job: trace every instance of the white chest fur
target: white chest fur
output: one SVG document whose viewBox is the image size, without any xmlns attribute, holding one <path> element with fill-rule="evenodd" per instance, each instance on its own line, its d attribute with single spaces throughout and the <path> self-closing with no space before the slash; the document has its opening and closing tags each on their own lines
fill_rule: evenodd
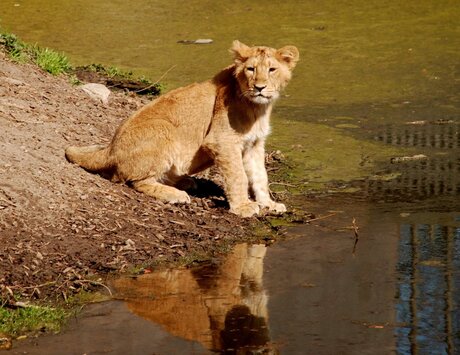
<svg viewBox="0 0 460 355">
<path fill-rule="evenodd" d="M 250 130 L 244 135 L 244 139 L 247 144 L 251 144 L 260 139 L 264 140 L 271 130 L 270 125 L 270 118 L 271 110 L 267 109 L 262 112 L 257 116 L 255 117 L 255 121 Z"/>
</svg>

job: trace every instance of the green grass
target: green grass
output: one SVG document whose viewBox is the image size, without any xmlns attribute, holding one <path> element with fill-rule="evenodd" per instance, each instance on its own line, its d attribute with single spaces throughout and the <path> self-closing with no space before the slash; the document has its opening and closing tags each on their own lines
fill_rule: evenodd
<svg viewBox="0 0 460 355">
<path fill-rule="evenodd" d="M 81 84 L 75 74 L 77 68 L 73 67 L 64 53 L 55 51 L 51 49 L 25 43 L 15 35 L 4 31 L 0 27 L 0 50 L 2 50 L 14 61 L 20 63 L 33 63 L 45 71 L 54 75 L 66 74 L 72 84 L 77 85 Z M 108 78 L 116 78 L 126 80 L 138 81 L 150 87 L 149 93 L 160 94 L 164 88 L 162 84 L 158 83 L 153 83 L 148 79 L 144 77 L 137 78 L 131 71 L 125 71 L 113 66 L 106 66 L 99 64 L 92 64 L 80 68 L 96 72 Z"/>
<path fill-rule="evenodd" d="M 0 45 L 2 45 L 12 60 L 22 63 L 27 62 L 29 58 L 26 54 L 26 44 L 18 39 L 15 35 L 6 33 L 0 32 Z"/>
<path fill-rule="evenodd" d="M 117 67 L 109 66 L 105 66 L 101 64 L 92 64 L 81 67 L 89 71 L 95 72 L 111 78 L 118 76 L 128 77 L 132 75 L 134 73 L 130 72 L 124 72 L 118 68 Z"/>
<path fill-rule="evenodd" d="M 6 52 L 12 60 L 21 63 L 30 62 L 35 64 L 45 71 L 54 75 L 58 75 L 63 73 L 67 73 L 71 71 L 72 67 L 67 57 L 62 53 L 54 51 L 48 48 L 43 48 L 37 45 L 26 44 L 13 34 L 2 32 L 0 32 L 0 46 L 3 46 Z"/>
<path fill-rule="evenodd" d="M 30 306 L 30 307 L 11 309 L 3 307 L 0 308 L 0 332 L 8 334 L 14 337 L 24 334 L 42 331 L 55 332 L 59 332 L 63 323 L 67 319 L 70 314 L 69 311 L 57 308 L 37 306 Z"/>
<path fill-rule="evenodd" d="M 62 73 L 66 73 L 70 71 L 72 67 L 69 62 L 67 57 L 62 53 L 56 52 L 47 48 L 42 48 L 38 46 L 34 46 L 32 50 L 33 51 L 34 61 L 39 67 L 53 75 L 58 75 Z"/>
</svg>

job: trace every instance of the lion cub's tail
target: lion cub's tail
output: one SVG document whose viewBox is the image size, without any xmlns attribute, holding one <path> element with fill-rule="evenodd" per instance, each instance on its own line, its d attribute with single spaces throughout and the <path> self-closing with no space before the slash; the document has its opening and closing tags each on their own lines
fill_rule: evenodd
<svg viewBox="0 0 460 355">
<path fill-rule="evenodd" d="M 109 147 L 105 147 L 98 145 L 90 145 L 92 146 L 78 147 L 73 146 L 66 148 L 65 155 L 67 160 L 80 166 L 89 171 L 93 172 L 97 172 L 109 169 L 111 164 L 110 165 L 109 152 Z"/>
</svg>

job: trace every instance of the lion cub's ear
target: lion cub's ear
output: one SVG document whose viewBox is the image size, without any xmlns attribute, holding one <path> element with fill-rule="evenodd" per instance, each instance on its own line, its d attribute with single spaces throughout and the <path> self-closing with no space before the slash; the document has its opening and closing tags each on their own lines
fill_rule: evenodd
<svg viewBox="0 0 460 355">
<path fill-rule="evenodd" d="M 231 46 L 230 51 L 234 56 L 235 62 L 239 63 L 243 63 L 246 59 L 250 57 L 250 54 L 251 48 L 237 40 L 234 40 L 232 44 L 232 48 Z"/>
<path fill-rule="evenodd" d="M 288 68 L 292 70 L 296 65 L 299 59 L 299 53 L 298 49 L 294 46 L 286 46 L 277 50 L 276 55 L 278 59 L 279 60 L 287 64 Z"/>
</svg>

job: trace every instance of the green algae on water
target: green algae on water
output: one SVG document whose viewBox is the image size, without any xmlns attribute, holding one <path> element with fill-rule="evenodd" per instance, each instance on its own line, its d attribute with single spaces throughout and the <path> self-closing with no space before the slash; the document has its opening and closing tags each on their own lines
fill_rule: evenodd
<svg viewBox="0 0 460 355">
<path fill-rule="evenodd" d="M 290 165 L 283 170 L 284 176 L 292 184 L 298 186 L 301 191 L 310 190 L 325 190 L 327 182 L 336 181 L 348 182 L 366 178 L 374 173 L 376 163 L 387 162 L 395 155 L 401 154 L 401 149 L 385 145 L 380 143 L 357 139 L 346 134 L 342 130 L 319 124 L 290 120 L 280 120 L 275 117 L 273 121 L 273 133 L 269 140 L 269 145 L 282 151 Z"/>
</svg>

